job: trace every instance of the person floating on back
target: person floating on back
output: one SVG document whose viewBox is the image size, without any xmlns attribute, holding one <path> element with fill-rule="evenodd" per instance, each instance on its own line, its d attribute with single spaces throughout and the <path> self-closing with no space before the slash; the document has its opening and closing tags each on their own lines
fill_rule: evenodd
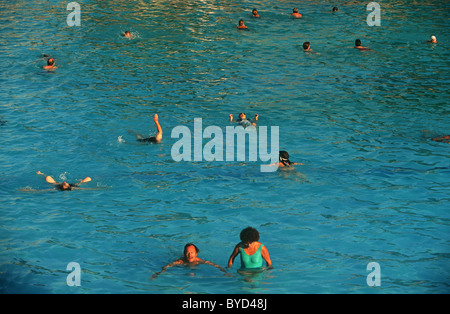
<svg viewBox="0 0 450 314">
<path fill-rule="evenodd" d="M 230 122 L 235 122 L 244 127 L 245 128 L 249 126 L 253 126 L 256 127 L 256 120 L 257 122 L 259 118 L 259 114 L 255 114 L 255 118 L 253 123 L 249 118 L 248 120 L 245 114 L 246 113 L 240 113 L 238 119 L 234 120 L 232 114 L 229 115 L 230 119 Z"/>
</svg>

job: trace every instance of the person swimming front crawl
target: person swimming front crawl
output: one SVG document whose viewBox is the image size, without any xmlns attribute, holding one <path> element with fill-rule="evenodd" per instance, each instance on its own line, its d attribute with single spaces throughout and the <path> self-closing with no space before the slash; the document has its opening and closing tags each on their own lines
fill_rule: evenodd
<svg viewBox="0 0 450 314">
<path fill-rule="evenodd" d="M 234 262 L 235 257 L 240 253 L 241 261 L 241 268 L 250 269 L 259 268 L 263 267 L 263 259 L 266 263 L 267 268 L 272 268 L 272 264 L 269 253 L 267 249 L 264 245 L 259 242 L 259 233 L 256 229 L 251 227 L 247 227 L 241 231 L 240 236 L 241 242 L 236 245 L 232 253 L 229 258 L 228 263 L 228 268 L 231 268 Z"/>
<path fill-rule="evenodd" d="M 163 267 L 161 271 L 156 273 L 151 276 L 150 280 L 154 279 L 160 274 L 165 271 L 170 267 L 178 265 L 192 266 L 200 264 L 207 264 L 218 268 L 222 271 L 226 273 L 226 270 L 220 266 L 209 261 L 204 260 L 199 258 L 197 255 L 199 253 L 199 249 L 192 243 L 187 243 L 184 248 L 183 257 L 174 261 L 174 262 L 170 263 Z"/>
<path fill-rule="evenodd" d="M 153 119 L 155 124 L 157 128 L 157 134 L 154 136 L 149 137 L 147 138 L 143 138 L 140 134 L 136 134 L 137 140 L 137 141 L 142 142 L 146 142 L 159 143 L 162 139 L 162 129 L 159 123 L 159 118 L 157 114 L 155 114 Z"/>
</svg>

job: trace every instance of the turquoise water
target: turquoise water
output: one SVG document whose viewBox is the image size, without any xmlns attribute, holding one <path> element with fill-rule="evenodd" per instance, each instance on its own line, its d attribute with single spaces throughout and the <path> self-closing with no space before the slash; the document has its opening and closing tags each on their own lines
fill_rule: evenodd
<svg viewBox="0 0 450 314">
<path fill-rule="evenodd" d="M 414 5 L 409 1 L 381 1 L 381 27 L 368 27 L 366 2 L 290 1 L 82 1 L 80 27 L 67 27 L 66 1 L 0 1 L 0 52 L 2 56 L 0 99 L 0 172 L 4 180 L 0 181 L 0 291 L 4 293 L 275 293 L 449 293 L 449 145 L 429 140 L 435 136 L 449 134 L 449 11 L 438 1 L 423 1 Z M 226 129 L 229 113 L 259 114 L 259 125 L 280 127 L 280 149 L 289 151 L 291 160 L 304 163 L 293 171 L 260 172 L 260 162 L 173 161 L 170 150 L 178 138 L 171 138 L 172 129 L 183 124 L 193 130 L 193 119 L 202 117 L 203 127 L 214 125 Z M 185 243 L 194 242 L 200 249 L 199 256 L 225 267 L 242 229 L 250 225 L 260 230 L 261 241 L 268 248 L 275 269 L 253 276 L 238 274 L 238 258 L 227 276 L 212 266 L 172 267 L 151 282 L 148 278 L 181 255 Z M 68 192 L 46 191 L 27 192 L 21 189 L 43 190 L 50 187 L 35 171 L 39 170 L 60 180 L 72 182 L 91 176 L 93 180 L 85 186 L 101 189 Z M 154 136 L 153 114 L 158 113 L 165 137 L 158 145 L 137 143 L 131 131 Z M 381 286 L 369 287 L 366 282 L 369 262 L 378 262 L 381 268 Z M 81 286 L 67 286 L 68 263 L 77 261 L 81 268 Z M 58 68 L 53 72 L 43 72 L 44 54 L 54 56 Z M 352 48 L 357 37 L 374 51 L 359 51 Z M 296 5 L 305 16 L 296 21 L 288 15 Z M 316 54 L 304 54 L 300 45 L 308 40 Z M 235 27 L 242 17 L 250 30 L 238 31 Z M 119 35 L 128 28 L 136 35 L 132 40 Z M 262 18 L 251 19 L 252 8 L 256 7 Z M 437 35 L 438 44 L 424 43 L 432 35 Z M 330 13 L 333 5 L 340 7 L 336 14 Z"/>
</svg>

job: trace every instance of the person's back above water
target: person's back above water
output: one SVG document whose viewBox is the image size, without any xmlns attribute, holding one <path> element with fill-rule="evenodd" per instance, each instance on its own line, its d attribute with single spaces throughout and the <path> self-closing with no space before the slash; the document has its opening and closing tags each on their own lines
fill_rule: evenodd
<svg viewBox="0 0 450 314">
<path fill-rule="evenodd" d="M 301 18 L 302 16 L 302 14 L 300 14 L 298 8 L 294 8 L 293 11 L 293 13 L 291 13 L 291 17 L 292 16 L 295 18 Z"/>
<path fill-rule="evenodd" d="M 228 268 L 231 268 L 235 258 L 240 253 L 241 263 L 241 268 L 246 269 L 252 269 L 259 268 L 263 267 L 263 261 L 265 261 L 268 268 L 272 268 L 272 264 L 269 253 L 267 249 L 264 245 L 259 242 L 259 233 L 256 229 L 251 227 L 247 227 L 241 231 L 240 236 L 241 242 L 236 245 L 229 259 L 228 264 Z"/>
<path fill-rule="evenodd" d="M 361 50 L 372 50 L 372 49 L 365 47 L 362 46 L 361 41 L 360 39 L 356 39 L 355 41 L 355 45 L 354 48 Z"/>
<path fill-rule="evenodd" d="M 42 67 L 45 70 L 53 70 L 57 68 L 55 64 L 55 62 L 54 58 L 49 58 L 47 61 L 47 65 Z"/>
</svg>

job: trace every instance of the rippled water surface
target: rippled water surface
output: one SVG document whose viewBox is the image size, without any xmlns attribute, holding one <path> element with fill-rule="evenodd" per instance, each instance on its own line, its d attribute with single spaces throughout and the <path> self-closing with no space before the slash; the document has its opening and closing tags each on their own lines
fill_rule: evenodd
<svg viewBox="0 0 450 314">
<path fill-rule="evenodd" d="M 432 141 L 432 137 L 449 134 L 449 13 L 439 1 L 381 1 L 381 27 L 368 27 L 365 1 L 336 1 L 340 11 L 332 15 L 329 1 L 180 1 L 81 1 L 81 27 L 68 27 L 66 1 L 0 1 L 0 52 L 2 56 L 0 82 L 0 174 L 0 291 L 4 293 L 341 293 L 449 293 L 449 144 Z M 229 114 L 259 114 L 259 126 L 279 126 L 280 149 L 290 152 L 291 160 L 305 164 L 290 171 L 260 172 L 261 161 L 174 161 L 170 151 L 179 138 L 171 138 L 171 131 L 179 125 L 194 130 L 194 118 L 202 118 L 203 127 L 218 126 L 225 131 Z M 238 274 L 238 258 L 227 276 L 212 266 L 172 267 L 152 281 L 150 276 L 181 255 L 185 243 L 194 242 L 200 249 L 199 256 L 225 267 L 241 230 L 249 225 L 259 229 L 261 242 L 268 248 L 275 268 L 254 276 Z M 51 187 L 35 171 L 39 170 L 59 180 L 73 182 L 89 176 L 93 179 L 85 186 L 97 189 L 66 192 L 42 191 Z M 133 131 L 152 136 L 156 132 L 152 118 L 157 112 L 164 132 L 162 144 L 137 143 Z M 69 262 L 78 262 L 82 270 L 81 287 L 71 287 L 66 284 Z M 366 282 L 369 262 L 377 262 L 381 268 L 381 286 L 369 287 Z M 58 67 L 54 72 L 43 71 L 44 53 L 54 57 Z M 305 16 L 295 21 L 288 15 L 296 5 Z M 373 51 L 353 50 L 356 37 Z M 315 53 L 303 53 L 301 43 L 309 40 Z M 238 20 L 243 18 L 249 31 L 237 31 Z M 129 29 L 136 36 L 128 40 L 119 34 Z M 262 18 L 252 20 L 251 11 L 256 6 Z M 438 44 L 424 43 L 432 35 L 437 35 Z"/>
</svg>

